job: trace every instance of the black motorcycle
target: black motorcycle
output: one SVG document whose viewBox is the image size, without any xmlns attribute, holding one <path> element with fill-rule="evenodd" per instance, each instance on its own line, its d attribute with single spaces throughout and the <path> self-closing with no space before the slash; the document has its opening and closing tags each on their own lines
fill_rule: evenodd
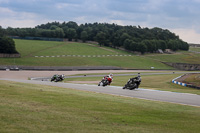
<svg viewBox="0 0 200 133">
<path fill-rule="evenodd" d="M 54 82 L 58 82 L 64 80 L 64 75 L 58 75 L 57 74 L 53 75 L 53 77 L 51 78 L 51 82 L 54 81 Z"/>
<path fill-rule="evenodd" d="M 130 78 L 123 88 L 123 89 L 127 89 L 132 90 L 138 88 L 140 84 L 141 80 L 141 79 L 134 78 Z"/>
</svg>

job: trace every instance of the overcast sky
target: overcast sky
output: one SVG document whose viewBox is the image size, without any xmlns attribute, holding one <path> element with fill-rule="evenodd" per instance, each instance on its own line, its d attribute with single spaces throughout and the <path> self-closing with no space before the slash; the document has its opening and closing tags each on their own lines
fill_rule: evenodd
<svg viewBox="0 0 200 133">
<path fill-rule="evenodd" d="M 200 44 L 200 0 L 0 0 L 0 24 L 3 28 L 12 27 L 14 28 L 19 27 L 34 27 L 38 25 L 56 21 L 61 23 L 71 21 L 77 22 L 79 24 L 99 22 L 100 23 L 113 23 L 121 25 L 129 25 L 145 27 L 151 28 L 156 27 L 167 29 L 179 36 L 183 40 L 189 43 L 196 43 Z"/>
</svg>

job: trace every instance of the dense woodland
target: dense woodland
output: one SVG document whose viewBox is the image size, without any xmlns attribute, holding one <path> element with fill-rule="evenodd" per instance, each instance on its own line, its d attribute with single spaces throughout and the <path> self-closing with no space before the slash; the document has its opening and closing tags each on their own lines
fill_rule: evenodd
<svg viewBox="0 0 200 133">
<path fill-rule="evenodd" d="M 159 49 L 165 50 L 166 49 L 171 49 L 175 51 L 178 50 L 188 50 L 189 46 L 187 42 L 182 41 L 178 36 L 166 29 L 157 28 L 157 27 L 151 29 L 147 28 L 142 28 L 139 26 L 121 26 L 116 24 L 100 23 L 87 23 L 79 25 L 75 22 L 70 21 L 61 23 L 59 22 L 55 22 L 39 25 L 34 28 L 13 28 L 9 27 L 5 29 L 3 29 L 5 34 L 8 36 L 31 37 L 36 37 L 59 38 L 67 38 L 69 41 L 76 40 L 74 41 L 81 40 L 84 42 L 89 41 L 94 41 L 98 42 L 100 46 L 102 45 L 106 46 L 115 47 L 121 47 L 131 51 L 137 51 L 143 53 L 147 52 L 151 52 L 151 53 L 155 52 Z"/>
</svg>

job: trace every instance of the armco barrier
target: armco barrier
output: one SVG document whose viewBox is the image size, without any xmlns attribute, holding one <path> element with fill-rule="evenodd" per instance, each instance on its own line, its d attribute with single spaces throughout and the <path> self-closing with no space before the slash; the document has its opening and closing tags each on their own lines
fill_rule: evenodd
<svg viewBox="0 0 200 133">
<path fill-rule="evenodd" d="M 180 82 L 176 81 L 178 79 L 182 77 L 183 76 L 185 75 L 182 75 L 172 80 L 172 84 L 173 83 L 183 86 L 187 86 L 187 84 L 185 83 Z"/>
</svg>

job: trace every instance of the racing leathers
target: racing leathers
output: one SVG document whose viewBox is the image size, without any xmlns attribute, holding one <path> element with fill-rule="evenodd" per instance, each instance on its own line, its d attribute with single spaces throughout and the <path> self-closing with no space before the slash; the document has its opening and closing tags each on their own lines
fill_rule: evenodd
<svg viewBox="0 0 200 133">
<path fill-rule="evenodd" d="M 140 76 L 136 76 L 138 77 L 131 78 L 133 84 L 135 82 L 137 84 L 137 88 L 138 88 L 141 82 L 141 77 Z"/>
</svg>

